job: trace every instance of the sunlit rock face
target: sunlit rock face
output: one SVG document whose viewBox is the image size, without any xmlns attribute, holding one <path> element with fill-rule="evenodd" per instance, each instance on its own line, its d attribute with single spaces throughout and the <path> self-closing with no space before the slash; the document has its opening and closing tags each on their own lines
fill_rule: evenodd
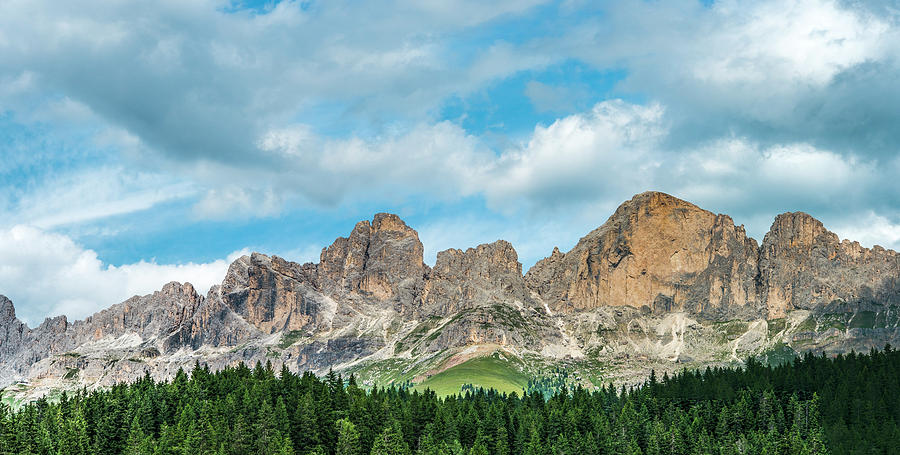
<svg viewBox="0 0 900 455">
<path fill-rule="evenodd" d="M 387 302 L 393 302 L 400 311 L 412 311 L 421 291 L 427 268 L 423 261 L 423 246 L 416 231 L 410 228 L 395 214 L 378 213 L 372 221 L 360 221 L 347 238 L 338 238 L 328 247 L 323 249 L 317 271 L 317 285 L 320 290 L 336 298 L 355 296 Z"/>
<path fill-rule="evenodd" d="M 743 227 L 734 225 L 730 217 L 711 213 L 689 203 L 662 193 L 648 192 L 636 196 L 619 207 L 606 223 L 580 240 L 572 250 L 564 254 L 555 249 L 551 256 L 537 263 L 526 275 L 526 282 L 556 311 L 588 310 L 604 306 L 619 306 L 646 307 L 656 312 L 679 311 L 709 314 L 756 314 L 760 309 L 756 280 L 758 259 L 758 249 L 755 241 L 747 237 Z"/>
</svg>

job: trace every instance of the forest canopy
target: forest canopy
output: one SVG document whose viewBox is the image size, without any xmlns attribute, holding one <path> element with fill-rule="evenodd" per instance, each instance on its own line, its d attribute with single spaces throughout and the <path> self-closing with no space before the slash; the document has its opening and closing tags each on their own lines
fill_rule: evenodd
<svg viewBox="0 0 900 455">
<path fill-rule="evenodd" d="M 506 395 L 489 390 L 474 390 L 440 399 L 435 393 L 376 387 L 368 391 L 358 386 L 353 376 L 345 379 L 331 372 L 321 379 L 310 373 L 294 374 L 283 367 L 278 373 L 269 365 L 231 367 L 214 373 L 199 364 L 188 374 L 181 370 L 171 382 L 157 382 L 147 376 L 131 384 L 32 402 L 15 411 L 5 406 L 0 409 L 0 454 L 325 454 L 329 455 L 438 454 L 797 454 L 892 453 L 900 443 L 900 353 L 889 346 L 883 351 L 827 357 L 808 354 L 781 366 L 767 366 L 750 358 L 743 367 L 685 371 L 672 377 L 652 375 L 642 386 L 630 390 L 607 387 L 596 390 L 562 388 L 547 399 L 541 392 Z"/>
</svg>

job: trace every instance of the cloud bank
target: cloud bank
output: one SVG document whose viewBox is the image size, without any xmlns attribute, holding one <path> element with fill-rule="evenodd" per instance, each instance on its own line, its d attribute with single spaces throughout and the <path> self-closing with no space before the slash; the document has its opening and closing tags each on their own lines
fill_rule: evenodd
<svg viewBox="0 0 900 455">
<path fill-rule="evenodd" d="M 170 281 L 191 282 L 200 293 L 204 294 L 212 285 L 221 283 L 230 262 L 245 252 L 234 252 L 226 259 L 200 264 L 189 263 L 174 265 L 143 261 L 137 263 L 118 266 L 105 265 L 93 250 L 85 249 L 66 236 L 26 226 L 16 226 L 9 229 L 0 230 L 0 288 L 16 305 L 18 317 L 34 328 L 46 316 L 64 314 L 72 318 L 81 319 L 113 304 L 123 301 L 132 296 L 152 293 Z"/>
</svg>

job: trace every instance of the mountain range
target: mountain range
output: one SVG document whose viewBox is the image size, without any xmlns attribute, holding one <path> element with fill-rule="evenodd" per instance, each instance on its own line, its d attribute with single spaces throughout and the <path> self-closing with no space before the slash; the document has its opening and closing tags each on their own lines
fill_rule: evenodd
<svg viewBox="0 0 900 455">
<path fill-rule="evenodd" d="M 555 250 L 524 273 L 512 244 L 502 240 L 464 250 L 450 249 L 438 253 L 433 268 L 425 264 L 419 234 L 395 215 L 380 212 L 322 250 L 319 263 L 300 264 L 254 252 L 231 263 L 223 281 L 201 296 L 190 283 L 171 282 L 153 294 L 133 297 L 77 322 L 58 315 L 32 329 L 17 319 L 12 301 L 0 295 L 0 383 L 6 400 L 24 400 L 72 389 L 103 387 L 149 374 L 158 379 L 172 378 L 180 368 L 188 370 L 198 363 L 217 369 L 231 364 L 263 362 L 297 371 L 354 373 L 362 384 L 401 384 L 455 391 L 464 383 L 512 390 L 526 385 L 527 379 L 565 372 L 565 380 L 588 385 L 638 382 L 653 369 L 657 372 L 738 363 L 750 355 L 774 362 L 808 351 L 830 354 L 879 348 L 900 341 L 900 253 L 840 239 L 807 213 L 798 212 L 779 214 L 760 244 L 730 219 L 664 193 L 646 191 L 623 203 L 602 226 L 587 234 L 568 253 Z"/>
</svg>

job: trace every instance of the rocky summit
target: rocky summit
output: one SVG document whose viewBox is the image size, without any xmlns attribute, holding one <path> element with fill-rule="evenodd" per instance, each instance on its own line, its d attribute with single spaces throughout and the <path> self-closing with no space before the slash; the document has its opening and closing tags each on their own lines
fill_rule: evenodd
<svg viewBox="0 0 900 455">
<path fill-rule="evenodd" d="M 78 322 L 59 315 L 32 329 L 17 319 L 12 301 L 0 295 L 0 383 L 8 396 L 26 399 L 71 389 L 102 387 L 148 375 L 165 380 L 199 363 L 215 369 L 238 363 L 271 362 L 277 369 L 354 372 L 362 383 L 430 385 L 460 365 L 482 359 L 530 378 L 551 371 L 568 371 L 567 379 L 587 386 L 640 381 L 653 369 L 665 371 L 741 362 L 751 355 L 775 362 L 806 351 L 829 354 L 898 344 L 900 330 L 900 253 L 877 246 L 871 249 L 838 237 L 809 215 L 797 212 L 779 215 L 760 244 L 726 215 L 713 213 L 666 194 L 647 191 L 622 204 L 602 226 L 584 236 L 568 253 L 556 249 L 524 274 L 512 244 L 502 240 L 462 250 L 440 251 L 433 268 L 425 264 L 418 234 L 395 215 L 379 213 L 324 249 L 318 263 L 300 264 L 257 253 L 236 259 L 221 282 L 202 297 L 189 283 L 170 283 L 154 294 L 134 297 Z"/>
</svg>

